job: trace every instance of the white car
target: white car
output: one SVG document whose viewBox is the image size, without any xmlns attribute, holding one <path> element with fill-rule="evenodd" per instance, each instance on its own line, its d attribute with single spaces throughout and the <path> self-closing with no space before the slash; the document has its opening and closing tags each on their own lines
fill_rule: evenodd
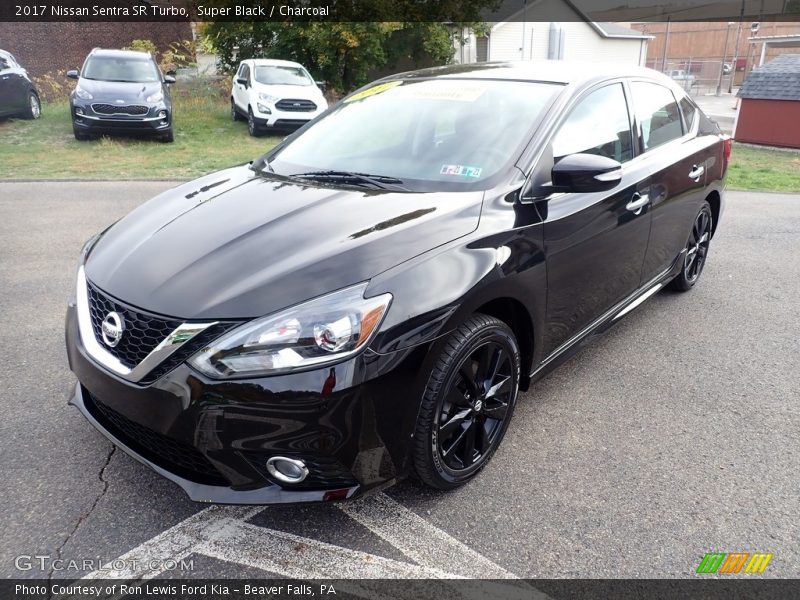
<svg viewBox="0 0 800 600">
<path fill-rule="evenodd" d="M 301 64 L 289 61 L 269 59 L 249 59 L 241 62 L 232 82 L 231 101 L 231 115 L 234 120 L 247 119 L 250 136 L 257 136 L 269 130 L 293 130 L 305 124 L 326 110 L 328 105 L 318 84 Z"/>
</svg>

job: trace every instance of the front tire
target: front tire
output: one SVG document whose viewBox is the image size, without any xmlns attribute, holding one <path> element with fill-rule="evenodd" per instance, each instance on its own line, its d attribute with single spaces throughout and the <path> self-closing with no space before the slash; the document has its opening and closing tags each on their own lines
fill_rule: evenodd
<svg viewBox="0 0 800 600">
<path fill-rule="evenodd" d="M 698 280 L 707 259 L 712 232 L 713 218 L 709 202 L 704 202 L 694 221 L 686 247 L 684 257 L 684 263 L 680 273 L 670 282 L 669 287 L 675 291 L 685 292 L 691 289 Z"/>
<path fill-rule="evenodd" d="M 243 120 L 243 117 L 241 116 L 236 108 L 235 102 L 234 101 L 232 97 L 231 100 L 231 117 L 232 121 L 237 122 Z"/>
<path fill-rule="evenodd" d="M 29 119 L 39 119 L 41 115 L 41 104 L 40 100 L 38 96 L 35 92 L 31 91 L 28 97 L 28 103 L 24 114 L 24 118 Z"/>
<path fill-rule="evenodd" d="M 413 451 L 413 468 L 421 481 L 434 488 L 445 490 L 457 488 L 472 479 L 486 466 L 501 442 L 512 416 L 517 397 L 520 372 L 520 355 L 518 343 L 511 329 L 499 319 L 481 314 L 474 314 L 448 337 L 430 375 L 423 398 L 414 434 Z"/>
<path fill-rule="evenodd" d="M 172 127 L 170 125 L 170 127 L 167 131 L 167 132 L 161 135 L 160 140 L 163 143 L 172 143 L 174 140 L 174 132 Z"/>
<path fill-rule="evenodd" d="M 74 136 L 77 141 L 86 141 L 90 139 L 89 135 L 79 130 L 78 129 L 77 127 L 73 126 L 73 130 Z"/>
<path fill-rule="evenodd" d="M 248 131 L 250 136 L 257 137 L 261 135 L 261 132 L 259 127 L 255 120 L 252 108 L 248 108 Z"/>
</svg>

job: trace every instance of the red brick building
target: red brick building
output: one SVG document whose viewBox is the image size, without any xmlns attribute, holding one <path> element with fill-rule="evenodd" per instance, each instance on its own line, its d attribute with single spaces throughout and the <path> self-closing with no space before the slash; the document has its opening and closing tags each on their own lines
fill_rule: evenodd
<svg viewBox="0 0 800 600">
<path fill-rule="evenodd" d="M 88 52 L 94 47 L 115 48 L 125 47 L 134 39 L 146 39 L 154 42 L 161 52 L 173 42 L 193 39 L 189 22 L 168 22 L 160 23 L 138 22 L 38 22 L 15 23 L 0 22 L 0 48 L 12 53 L 33 77 L 73 68 L 80 68 Z"/>
<path fill-rule="evenodd" d="M 800 54 L 785 54 L 753 70 L 745 80 L 738 94 L 741 99 L 740 109 L 734 132 L 734 139 L 741 142 L 796 148 L 800 148 Z"/>
</svg>

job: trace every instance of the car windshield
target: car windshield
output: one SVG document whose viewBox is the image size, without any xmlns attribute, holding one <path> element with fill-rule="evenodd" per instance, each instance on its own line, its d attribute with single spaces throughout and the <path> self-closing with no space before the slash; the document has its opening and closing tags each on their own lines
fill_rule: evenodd
<svg viewBox="0 0 800 600">
<path fill-rule="evenodd" d="M 83 78 L 95 80 L 144 83 L 151 82 L 156 82 L 160 80 L 158 69 L 153 61 L 147 57 L 141 58 L 102 56 L 92 56 L 87 61 L 81 74 Z"/>
<path fill-rule="evenodd" d="M 306 86 L 314 83 L 305 70 L 299 67 L 285 66 L 271 66 L 256 66 L 254 70 L 254 78 L 256 82 L 268 85 L 293 85 Z"/>
<path fill-rule="evenodd" d="M 269 168 L 277 174 L 288 176 L 318 172 L 343 172 L 395 178 L 414 191 L 479 189 L 483 182 L 506 167 L 517 158 L 545 107 L 561 86 L 555 84 L 512 81 L 463 79 L 431 79 L 383 82 L 347 97 L 327 115 L 276 151 L 269 159 Z"/>
</svg>

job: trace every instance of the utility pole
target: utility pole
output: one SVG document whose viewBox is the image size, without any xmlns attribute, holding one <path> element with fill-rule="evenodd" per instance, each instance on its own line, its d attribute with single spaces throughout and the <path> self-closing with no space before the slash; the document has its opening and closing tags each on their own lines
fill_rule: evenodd
<svg viewBox="0 0 800 600">
<path fill-rule="evenodd" d="M 665 35 L 663 52 L 662 59 L 662 72 L 666 74 L 666 63 L 668 42 L 670 30 L 670 21 L 671 17 L 668 15 L 667 20 Z"/>
<path fill-rule="evenodd" d="M 717 86 L 715 95 L 720 97 L 725 64 L 726 64 L 728 44 L 729 37 L 730 31 L 730 26 L 734 23 L 728 22 L 726 29 L 726 33 L 724 45 L 722 62 L 721 62 Z"/>
<path fill-rule="evenodd" d="M 732 88 L 734 80 L 735 80 L 738 63 L 738 55 L 740 38 L 742 21 L 743 21 L 745 6 L 745 0 L 742 0 L 739 19 L 737 29 L 736 42 L 735 42 L 733 66 L 732 71 L 731 78 L 729 82 L 728 93 L 732 93 Z"/>
</svg>

